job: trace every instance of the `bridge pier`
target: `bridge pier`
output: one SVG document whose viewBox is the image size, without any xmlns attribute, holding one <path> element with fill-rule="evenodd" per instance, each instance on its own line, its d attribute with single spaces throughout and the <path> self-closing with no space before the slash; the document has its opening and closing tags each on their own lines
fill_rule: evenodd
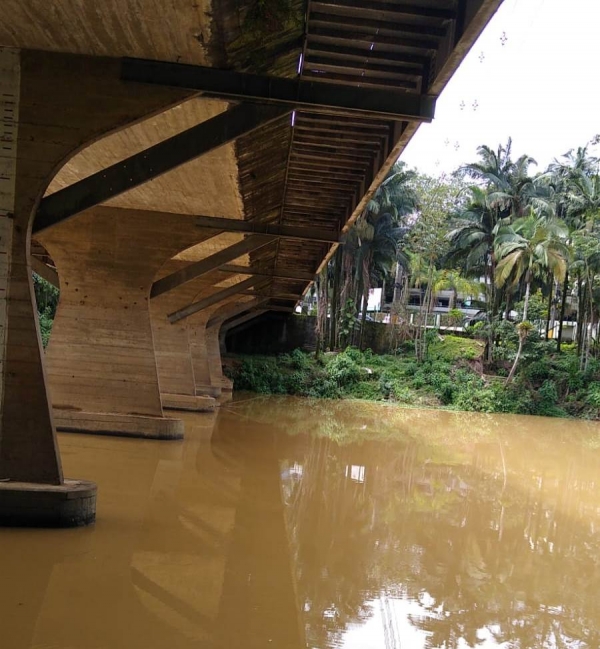
<svg viewBox="0 0 600 649">
<path fill-rule="evenodd" d="M 211 411 L 217 406 L 214 396 L 220 396 L 209 391 L 196 391 L 194 371 L 190 341 L 191 332 L 185 320 L 173 323 L 169 322 L 168 315 L 184 305 L 192 301 L 198 292 L 197 281 L 192 281 L 178 287 L 151 300 L 150 309 L 161 396 L 163 407 L 170 409 L 198 411 Z M 187 265 L 183 260 L 171 260 L 161 271 L 173 272 Z"/>
<path fill-rule="evenodd" d="M 163 407 L 178 404 L 162 400 L 150 311 L 150 289 L 157 271 L 168 259 L 191 243 L 209 238 L 215 234 L 194 227 L 191 219 L 185 216 L 164 218 L 162 214 L 128 209 L 98 207 L 89 210 L 42 233 L 39 239 L 55 262 L 61 282 L 61 295 L 49 346 L 46 353 L 50 391 L 58 430 L 161 439 L 180 439 L 183 435 L 183 422 L 163 415 Z M 174 378 L 164 371 L 164 356 L 172 357 L 168 341 L 158 332 L 159 367 L 163 367 L 162 380 Z M 193 379 L 189 362 L 190 401 L 197 405 L 191 386 Z M 185 345 L 185 339 L 175 336 L 175 347 Z M 212 407 L 214 402 L 205 400 L 202 405 Z"/>
<path fill-rule="evenodd" d="M 232 399 L 233 382 L 223 374 L 220 341 L 220 333 L 221 327 L 228 314 L 232 315 L 246 304 L 250 305 L 256 302 L 256 298 L 248 297 L 242 298 L 238 297 L 216 305 L 188 318 L 188 325 L 190 329 L 190 340 L 195 379 L 197 392 L 209 390 L 223 402 Z"/>
<path fill-rule="evenodd" d="M 220 349 L 215 348 L 214 339 L 205 326 L 213 314 L 236 298 L 227 298 L 203 309 L 179 321 L 171 322 L 167 316 L 183 307 L 216 294 L 224 287 L 233 286 L 239 282 L 241 276 L 221 271 L 217 269 L 198 279 L 186 283 L 151 300 L 151 309 L 159 375 L 163 403 L 167 408 L 165 400 L 181 394 L 185 395 L 194 394 L 200 399 L 221 400 L 223 392 L 230 397 L 233 383 L 222 374 Z M 169 272 L 184 266 L 180 261 L 172 260 L 168 266 Z M 252 301 L 252 296 L 245 296 L 245 300 Z"/>
<path fill-rule="evenodd" d="M 0 525 L 23 526 L 73 526 L 89 524 L 95 519 L 96 485 L 86 480 L 66 480 L 63 475 L 54 422 L 46 386 L 42 345 L 36 316 L 31 275 L 30 252 L 31 229 L 37 207 L 57 169 L 78 149 L 92 139 L 158 109 L 182 94 L 168 91 L 148 93 L 144 90 L 126 101 L 126 89 L 118 80 L 118 66 L 107 60 L 6 48 L 0 48 L 0 139 L 3 145 L 0 151 Z"/>
</svg>

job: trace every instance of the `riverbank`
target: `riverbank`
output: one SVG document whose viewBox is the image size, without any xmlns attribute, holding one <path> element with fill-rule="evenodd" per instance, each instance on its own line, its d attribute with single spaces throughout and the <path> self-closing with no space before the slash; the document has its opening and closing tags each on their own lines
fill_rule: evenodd
<svg viewBox="0 0 600 649">
<path fill-rule="evenodd" d="M 525 414 L 598 420 L 600 416 L 600 366 L 594 361 L 585 372 L 580 370 L 578 357 L 571 349 L 560 354 L 548 354 L 546 349 L 530 349 L 525 356 L 514 381 L 506 385 L 507 365 L 497 364 L 491 374 L 483 365 L 484 344 L 479 340 L 449 336 L 440 336 L 430 344 L 426 361 L 418 364 L 411 344 L 400 348 L 396 355 L 375 355 L 369 350 L 362 352 L 355 348 L 332 354 L 322 354 L 317 358 L 300 350 L 276 356 L 254 355 L 228 355 L 225 360 L 226 373 L 234 380 L 234 389 L 251 391 L 263 394 L 284 394 L 333 399 L 360 399 L 391 402 L 406 406 L 429 407 L 477 412 Z"/>
</svg>

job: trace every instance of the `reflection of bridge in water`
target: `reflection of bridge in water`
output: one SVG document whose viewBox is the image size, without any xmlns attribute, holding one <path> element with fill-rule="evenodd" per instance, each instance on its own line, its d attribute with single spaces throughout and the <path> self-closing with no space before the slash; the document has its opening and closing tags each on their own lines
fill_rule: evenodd
<svg viewBox="0 0 600 649">
<path fill-rule="evenodd" d="M 184 415 L 187 434 L 184 446 L 158 446 L 153 442 L 74 437 L 63 440 L 66 453 L 105 486 L 101 503 L 102 521 L 88 532 L 21 534 L 11 533 L 0 540 L 0 571 L 11 588 L 4 588 L 0 597 L 0 619 L 3 631 L 3 645 L 12 649 L 29 649 L 36 646 L 61 647 L 95 647 L 164 649 L 258 647 L 304 648 L 292 581 L 272 433 L 266 436 L 247 425 L 243 435 L 219 424 L 213 434 L 215 415 Z"/>
<path fill-rule="evenodd" d="M 290 311 L 421 123 L 432 120 L 435 100 L 502 0 L 387 0 L 368 4 L 351 0 L 216 3 L 176 0 L 168 5 L 117 0 L 94 4 L 57 0 L 47 4 L 23 0 L 5 0 L 0 11 L 0 105 L 3 143 L 0 199 L 2 271 L 0 284 L 2 420 L 0 446 L 0 480 L 0 514 L 5 522 L 84 523 L 94 519 L 94 485 L 64 482 L 54 429 L 176 440 L 184 434 L 181 420 L 163 416 L 163 407 L 209 411 L 232 386 L 220 371 L 219 332 L 223 325 L 266 309 Z M 32 303 L 30 268 L 61 286 L 60 301 L 51 341 L 43 359 Z"/>
<path fill-rule="evenodd" d="M 598 452 L 583 446 L 593 427 L 574 421 L 568 435 L 560 435 L 563 422 L 540 419 L 422 411 L 394 411 L 381 405 L 348 403 L 316 408 L 302 400 L 269 398 L 223 408 L 219 414 L 183 414 L 187 435 L 183 444 L 169 445 L 148 441 L 66 435 L 61 439 L 67 470 L 82 466 L 103 487 L 97 526 L 81 531 L 5 531 L 0 537 L 0 571 L 10 587 L 0 591 L 0 616 L 4 647 L 24 649 L 43 646 L 172 649 L 248 647 L 379 649 L 396 646 L 424 649 L 447 646 L 477 647 L 476 638 L 487 637 L 488 646 L 543 646 L 557 636 L 566 647 L 576 639 L 588 647 L 598 646 L 597 565 L 600 550 L 595 531 L 599 522 Z"/>
</svg>

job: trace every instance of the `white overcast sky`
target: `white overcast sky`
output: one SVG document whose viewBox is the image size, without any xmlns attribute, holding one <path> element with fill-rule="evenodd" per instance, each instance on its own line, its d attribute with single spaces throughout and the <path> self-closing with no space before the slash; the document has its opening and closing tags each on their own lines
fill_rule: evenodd
<svg viewBox="0 0 600 649">
<path fill-rule="evenodd" d="M 504 0 L 502 5 L 443 92 L 438 101 L 434 123 L 422 125 L 400 158 L 409 164 L 431 175 L 452 171 L 462 164 L 477 159 L 477 145 L 486 144 L 495 149 L 512 135 L 514 157 L 526 153 L 538 160 L 538 170 L 543 170 L 549 162 L 573 148 L 584 145 L 600 131 L 600 0 Z"/>
</svg>

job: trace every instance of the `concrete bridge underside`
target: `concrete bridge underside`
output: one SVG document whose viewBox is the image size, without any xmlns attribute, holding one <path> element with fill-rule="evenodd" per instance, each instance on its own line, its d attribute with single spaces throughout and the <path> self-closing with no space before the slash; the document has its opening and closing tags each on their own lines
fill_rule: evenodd
<svg viewBox="0 0 600 649">
<path fill-rule="evenodd" d="M 95 516 L 95 485 L 63 478 L 56 438 L 58 430 L 170 439 L 183 436 L 183 423 L 163 409 L 211 410 L 231 393 L 231 383 L 222 373 L 219 346 L 220 329 L 269 309 L 291 310 L 336 248 L 420 123 L 432 120 L 435 100 L 502 0 L 334 0 L 276 3 L 173 0 L 166 11 L 164 3 L 117 0 L 93 4 L 80 0 L 5 0 L 0 8 L 0 404 L 0 524 L 86 524 Z M 31 269 L 60 285 L 60 302 L 48 350 L 42 350 L 32 291 Z"/>
</svg>

